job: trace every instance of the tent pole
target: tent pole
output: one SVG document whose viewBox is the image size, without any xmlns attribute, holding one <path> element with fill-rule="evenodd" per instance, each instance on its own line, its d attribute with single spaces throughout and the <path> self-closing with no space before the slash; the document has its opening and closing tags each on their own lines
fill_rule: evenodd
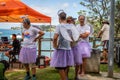
<svg viewBox="0 0 120 80">
<path fill-rule="evenodd" d="M 51 45 L 51 41 L 52 40 L 51 36 L 52 38 L 51 34 L 51 30 L 52 26 L 50 22 L 50 59 L 51 57 L 51 52 L 52 54 L 51 49 L 52 51 Z"/>
</svg>

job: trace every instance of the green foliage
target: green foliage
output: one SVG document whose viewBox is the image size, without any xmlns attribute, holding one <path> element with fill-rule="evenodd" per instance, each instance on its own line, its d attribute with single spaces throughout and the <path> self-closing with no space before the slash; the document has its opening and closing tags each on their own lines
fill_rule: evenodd
<svg viewBox="0 0 120 80">
<path fill-rule="evenodd" d="M 54 31 L 55 27 L 54 25 L 41 25 L 40 28 L 44 31 Z"/>
<path fill-rule="evenodd" d="M 108 70 L 108 64 L 101 64 L 100 67 L 100 71 L 105 72 L 109 71 Z M 119 69 L 116 63 L 114 63 L 114 67 L 113 71 L 117 73 L 119 73 L 120 71 L 120 67 Z"/>
<path fill-rule="evenodd" d="M 114 36 L 119 37 L 120 37 L 119 35 L 120 33 L 120 0 L 118 0 L 116 1 L 115 10 L 116 8 L 115 13 L 115 33 L 116 35 Z"/>
<path fill-rule="evenodd" d="M 110 14 L 110 0 L 83 0 L 85 1 L 81 1 L 80 4 L 88 9 L 89 9 L 89 17 L 90 17 L 94 20 L 95 18 L 95 21 L 97 17 L 99 24 L 100 22 L 100 25 L 103 20 L 104 19 L 108 19 L 108 17 Z"/>
</svg>

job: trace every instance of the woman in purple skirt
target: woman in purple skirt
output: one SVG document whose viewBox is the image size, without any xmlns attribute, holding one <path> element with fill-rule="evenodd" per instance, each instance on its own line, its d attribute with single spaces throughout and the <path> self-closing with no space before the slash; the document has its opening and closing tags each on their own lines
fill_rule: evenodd
<svg viewBox="0 0 120 80">
<path fill-rule="evenodd" d="M 74 64 L 73 55 L 70 44 L 70 41 L 65 39 L 66 38 L 62 36 L 67 32 L 65 31 L 61 31 L 61 28 L 65 27 L 66 28 L 70 26 L 66 23 L 66 13 L 62 11 L 63 12 L 60 12 L 58 16 L 59 16 L 59 21 L 60 23 L 57 27 L 56 25 L 56 29 L 53 40 L 53 45 L 55 49 L 53 55 L 53 57 L 52 57 L 50 66 L 53 67 L 54 67 L 59 70 L 59 72 L 61 80 L 67 80 L 66 72 L 67 66 L 73 66 Z M 66 37 L 68 37 L 67 35 Z"/>
<path fill-rule="evenodd" d="M 44 32 L 32 26 L 31 27 L 30 20 L 27 18 L 26 17 L 23 21 L 23 25 L 24 29 L 22 33 L 23 40 L 22 45 L 22 49 L 21 47 L 19 58 L 19 62 L 20 60 L 22 64 L 23 63 L 26 69 L 26 75 L 24 79 L 25 80 L 29 80 L 31 78 L 30 73 L 30 67 L 32 71 L 32 80 L 36 80 L 36 76 L 35 73 L 36 75 L 36 70 L 35 65 L 37 53 L 36 50 L 37 52 L 36 45 L 36 40 L 41 38 L 44 34 Z"/>
<path fill-rule="evenodd" d="M 78 43 L 80 51 L 81 55 L 82 53 L 83 63 L 80 67 L 80 74 L 82 77 L 85 73 L 86 61 L 87 57 L 88 58 L 92 55 L 90 54 L 91 50 L 91 47 L 89 43 L 90 27 L 90 26 L 85 23 L 85 16 L 81 15 L 78 17 L 78 19 L 80 23 L 81 24 L 79 24 L 76 26 L 78 31 L 79 31 L 80 35 L 80 39 Z"/>
</svg>

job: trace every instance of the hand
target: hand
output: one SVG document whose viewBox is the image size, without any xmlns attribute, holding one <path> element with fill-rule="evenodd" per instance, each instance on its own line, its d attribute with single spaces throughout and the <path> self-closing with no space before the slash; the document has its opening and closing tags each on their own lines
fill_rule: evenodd
<svg viewBox="0 0 120 80">
<path fill-rule="evenodd" d="M 56 45 L 52 46 L 56 49 L 58 48 L 58 45 Z"/>
<path fill-rule="evenodd" d="M 97 38 L 102 38 L 99 36 L 97 36 Z"/>
<path fill-rule="evenodd" d="M 35 43 L 37 40 L 37 38 L 35 38 L 34 41 Z"/>
</svg>

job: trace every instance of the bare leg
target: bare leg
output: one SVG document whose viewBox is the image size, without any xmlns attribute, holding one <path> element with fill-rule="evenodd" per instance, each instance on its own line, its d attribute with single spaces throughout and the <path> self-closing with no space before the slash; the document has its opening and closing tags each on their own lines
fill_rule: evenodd
<svg viewBox="0 0 120 80">
<path fill-rule="evenodd" d="M 103 60 L 100 62 L 107 62 L 107 50 L 104 49 L 103 52 Z"/>
<path fill-rule="evenodd" d="M 25 64 L 25 66 L 26 72 L 30 72 L 29 64 Z"/>
<path fill-rule="evenodd" d="M 65 70 L 66 76 L 68 79 L 69 68 L 68 66 Z"/>
<path fill-rule="evenodd" d="M 32 69 L 32 75 L 35 75 L 36 73 L 36 68 L 34 66 Z"/>
<path fill-rule="evenodd" d="M 60 73 L 61 80 L 66 80 L 67 79 L 66 74 L 64 69 L 60 70 L 59 71 L 59 75 Z"/>
<path fill-rule="evenodd" d="M 105 50 L 105 60 L 106 64 L 108 60 L 108 52 L 109 51 Z"/>
<path fill-rule="evenodd" d="M 29 64 L 24 64 L 26 71 L 26 75 L 24 79 L 25 80 L 29 80 L 31 78 L 30 73 L 30 71 Z"/>
<path fill-rule="evenodd" d="M 77 78 L 77 77 L 80 67 L 81 66 L 77 65 L 75 67 L 75 78 Z"/>
<path fill-rule="evenodd" d="M 6 53 L 5 51 L 5 55 L 8 57 L 10 57 L 9 52 L 8 50 Z"/>
<path fill-rule="evenodd" d="M 86 62 L 86 58 L 83 58 L 82 70 L 81 71 L 81 76 L 84 76 L 85 72 Z"/>
</svg>

